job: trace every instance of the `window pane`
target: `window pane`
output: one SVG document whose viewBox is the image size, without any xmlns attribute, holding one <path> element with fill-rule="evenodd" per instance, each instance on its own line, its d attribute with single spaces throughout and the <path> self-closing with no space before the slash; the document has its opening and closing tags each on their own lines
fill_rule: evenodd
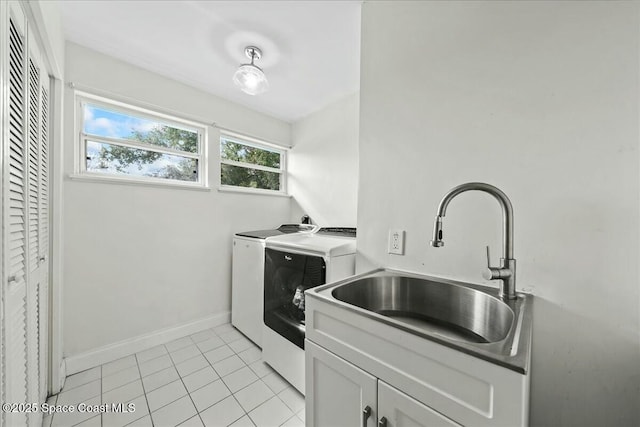
<svg viewBox="0 0 640 427">
<path fill-rule="evenodd" d="M 221 185 L 227 185 L 254 188 L 273 190 L 280 190 L 280 174 L 275 172 L 265 171 L 225 164 L 221 164 Z"/>
<path fill-rule="evenodd" d="M 229 160 L 264 166 L 280 169 L 281 165 L 281 153 L 277 152 L 245 145 L 225 139 L 221 139 L 221 158 L 224 160 Z"/>
<path fill-rule="evenodd" d="M 196 131 L 182 129 L 159 122 L 88 104 L 84 104 L 83 114 L 83 133 L 113 138 L 128 139 L 153 145 L 193 153 L 198 153 L 198 135 Z"/>
<path fill-rule="evenodd" d="M 91 141 L 87 141 L 87 154 L 86 165 L 87 171 L 118 175 L 151 177 L 194 182 L 198 180 L 198 160 L 175 155 L 170 155 L 151 151 L 120 146 L 115 144 L 109 144 Z"/>
</svg>

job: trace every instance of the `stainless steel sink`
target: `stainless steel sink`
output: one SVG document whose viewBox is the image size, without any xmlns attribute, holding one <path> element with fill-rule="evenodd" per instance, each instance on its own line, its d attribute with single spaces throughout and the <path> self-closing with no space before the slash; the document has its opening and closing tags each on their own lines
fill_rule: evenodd
<svg viewBox="0 0 640 427">
<path fill-rule="evenodd" d="M 517 299 L 501 299 L 497 288 L 388 269 L 378 269 L 319 287 L 308 289 L 306 297 L 316 298 L 413 334 L 525 374 L 529 367 L 532 326 L 532 295 L 517 293 Z"/>
<path fill-rule="evenodd" d="M 478 290 L 435 281 L 404 276 L 388 276 L 367 277 L 339 287 L 332 291 L 333 297 L 339 300 L 436 334 L 460 341 L 478 343 L 489 343 L 503 340 L 507 335 L 513 323 L 514 313 L 508 305 L 498 299 Z"/>
</svg>

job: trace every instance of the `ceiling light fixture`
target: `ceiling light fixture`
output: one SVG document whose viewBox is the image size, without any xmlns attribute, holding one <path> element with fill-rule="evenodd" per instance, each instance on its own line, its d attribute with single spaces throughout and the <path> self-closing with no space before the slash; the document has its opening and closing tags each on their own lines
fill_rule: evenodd
<svg viewBox="0 0 640 427">
<path fill-rule="evenodd" d="M 261 59 L 262 53 L 259 48 L 252 46 L 245 47 L 245 55 L 252 60 L 250 64 L 242 64 L 235 73 L 233 77 L 234 83 L 244 92 L 250 95 L 255 95 L 260 94 L 268 90 L 269 86 L 267 79 L 262 69 L 253 64 L 255 59 Z"/>
</svg>

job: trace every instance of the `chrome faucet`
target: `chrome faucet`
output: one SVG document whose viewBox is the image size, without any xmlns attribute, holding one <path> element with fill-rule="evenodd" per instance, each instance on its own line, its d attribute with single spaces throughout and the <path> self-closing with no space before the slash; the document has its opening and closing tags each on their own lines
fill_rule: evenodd
<svg viewBox="0 0 640 427">
<path fill-rule="evenodd" d="M 503 235 L 503 253 L 500 262 L 500 267 L 491 267 L 490 263 L 489 246 L 487 246 L 487 268 L 483 273 L 483 277 L 488 280 L 494 280 L 498 279 L 502 281 L 499 294 L 501 298 L 505 299 L 512 300 L 517 298 L 515 289 L 516 279 L 516 261 L 513 254 L 513 209 L 510 201 L 506 194 L 494 186 L 484 183 L 473 182 L 460 185 L 452 189 L 444 196 L 440 202 L 434 224 L 433 238 L 430 242 L 431 246 L 436 247 L 441 247 L 444 245 L 442 231 L 442 218 L 445 216 L 448 205 L 454 197 L 466 191 L 474 190 L 483 191 L 490 194 L 496 198 L 500 204 L 502 209 Z"/>
</svg>

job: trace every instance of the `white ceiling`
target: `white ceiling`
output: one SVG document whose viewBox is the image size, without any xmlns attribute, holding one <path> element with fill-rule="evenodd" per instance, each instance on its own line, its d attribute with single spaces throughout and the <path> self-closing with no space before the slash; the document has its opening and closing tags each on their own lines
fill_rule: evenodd
<svg viewBox="0 0 640 427">
<path fill-rule="evenodd" d="M 85 46 L 289 122 L 295 121 L 359 89 L 360 27 L 360 1 L 93 1 L 66 1 L 60 2 L 66 39 Z M 233 85 L 232 76 L 239 64 L 248 62 L 243 49 L 250 44 L 263 50 L 263 58 L 255 63 L 264 70 L 270 84 L 269 92 L 256 96 L 247 95 Z"/>
</svg>

